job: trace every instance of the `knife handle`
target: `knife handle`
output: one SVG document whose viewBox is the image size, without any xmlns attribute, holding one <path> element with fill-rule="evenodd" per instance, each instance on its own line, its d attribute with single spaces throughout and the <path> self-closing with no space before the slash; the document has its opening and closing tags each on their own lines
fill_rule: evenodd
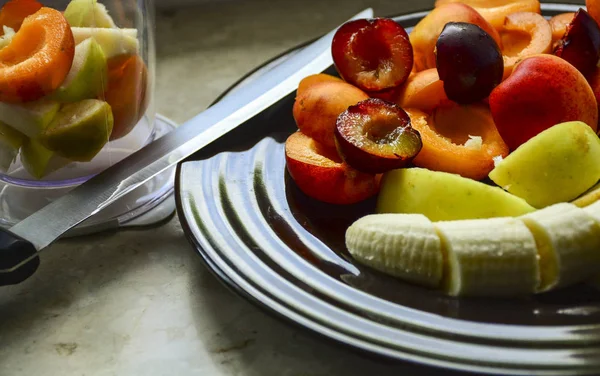
<svg viewBox="0 0 600 376">
<path fill-rule="evenodd" d="M 7 230 L 0 228 L 0 286 L 17 284 L 25 280 L 36 272 L 40 263 L 36 248 L 31 243 Z M 31 259 L 14 270 L 11 270 L 28 259 Z"/>
</svg>

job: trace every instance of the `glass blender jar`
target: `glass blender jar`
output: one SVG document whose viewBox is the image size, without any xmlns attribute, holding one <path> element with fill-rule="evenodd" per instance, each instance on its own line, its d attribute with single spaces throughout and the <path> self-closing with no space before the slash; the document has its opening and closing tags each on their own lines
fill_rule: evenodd
<svg viewBox="0 0 600 376">
<path fill-rule="evenodd" d="M 3 34 L 0 40 L 0 227 L 10 227 L 82 183 L 173 129 L 173 124 L 155 115 L 153 99 L 154 87 L 154 38 L 153 5 L 151 0 L 11 0 L 3 2 L 0 12 L 0 24 Z M 169 169 L 81 225 L 91 227 L 108 221 L 124 223 L 144 214 L 169 196 L 173 188 L 173 169 Z"/>
</svg>

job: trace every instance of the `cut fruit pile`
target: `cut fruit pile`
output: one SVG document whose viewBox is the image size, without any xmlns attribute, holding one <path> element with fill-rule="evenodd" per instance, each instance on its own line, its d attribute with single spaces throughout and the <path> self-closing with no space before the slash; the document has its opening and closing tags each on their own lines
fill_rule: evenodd
<svg viewBox="0 0 600 376">
<path fill-rule="evenodd" d="M 600 262 L 600 144 L 598 132 L 600 100 L 600 0 L 587 0 L 587 8 L 546 19 L 541 16 L 538 0 L 437 0 L 436 7 L 417 24 L 409 35 L 395 20 L 381 18 L 351 21 L 339 28 L 330 47 L 339 78 L 324 74 L 306 77 L 299 86 L 292 114 L 300 131 L 290 136 L 286 143 L 287 170 L 302 192 L 314 199 L 336 205 L 349 205 L 377 196 L 377 212 L 355 222 L 346 232 L 346 246 L 355 260 L 380 271 L 423 286 L 441 289 L 452 296 L 511 296 L 540 293 L 590 280 L 599 280 Z"/>
<path fill-rule="evenodd" d="M 43 6 L 37 0 L 9 0 L 0 11 L 0 24 L 4 33 L 0 38 L 0 172 L 7 172 L 19 157 L 22 165 L 33 178 L 40 179 L 71 162 L 90 162 L 110 140 L 115 140 L 128 134 L 143 116 L 148 101 L 146 97 L 147 69 L 140 55 L 136 29 L 118 28 L 105 6 L 95 0 L 72 0 L 63 12 Z"/>
</svg>

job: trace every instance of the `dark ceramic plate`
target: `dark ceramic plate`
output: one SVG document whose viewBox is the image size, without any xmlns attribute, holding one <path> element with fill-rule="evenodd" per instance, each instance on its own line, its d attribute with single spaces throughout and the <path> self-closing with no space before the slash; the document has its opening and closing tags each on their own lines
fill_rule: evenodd
<svg viewBox="0 0 600 376">
<path fill-rule="evenodd" d="M 179 166 L 176 185 L 179 217 L 187 235 L 211 270 L 229 286 L 246 298 L 300 325 L 350 346 L 387 357 L 470 371 L 506 374 L 600 374 L 600 294 L 585 286 L 519 300 L 456 299 L 382 275 L 353 261 L 344 247 L 344 232 L 353 221 L 373 211 L 374 201 L 347 207 L 338 207 L 314 201 L 299 191 L 286 173 L 283 142 L 296 129 L 291 113 L 294 95 L 290 95 L 266 111 L 200 152 Z M 259 76 L 292 52 L 275 59 L 243 79 L 228 92 Z M 408 30 L 427 13 L 422 12 L 395 17 Z M 578 9 L 567 5 L 544 5 L 543 12 L 547 16 Z"/>
</svg>

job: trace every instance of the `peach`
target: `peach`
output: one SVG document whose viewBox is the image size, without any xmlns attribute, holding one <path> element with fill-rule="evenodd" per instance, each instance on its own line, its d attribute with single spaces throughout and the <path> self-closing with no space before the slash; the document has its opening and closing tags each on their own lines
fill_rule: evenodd
<svg viewBox="0 0 600 376">
<path fill-rule="evenodd" d="M 573 19 L 575 15 L 572 11 L 567 13 L 563 13 L 555 16 L 550 19 L 549 22 L 552 32 L 552 42 L 553 48 L 555 47 L 557 42 L 561 40 L 565 33 L 569 24 Z"/>
<path fill-rule="evenodd" d="M 287 139 L 285 146 L 287 169 L 299 189 L 309 196 L 317 200 L 333 204 L 344 205 L 356 203 L 371 197 L 378 193 L 379 187 L 380 175 L 368 174 L 357 171 L 342 162 L 335 150 L 328 148 L 312 139 L 301 132 L 296 132 Z"/>
<path fill-rule="evenodd" d="M 300 96 L 308 88 L 319 83 L 326 82 L 343 82 L 343 80 L 338 77 L 327 74 L 321 73 L 317 74 L 310 75 L 301 80 L 297 89 L 296 96 Z"/>
<path fill-rule="evenodd" d="M 436 7 L 451 3 L 461 3 L 469 5 L 475 9 L 485 19 L 494 27 L 499 30 L 503 28 L 505 17 L 512 13 L 521 12 L 532 12 L 540 14 L 541 13 L 540 2 L 537 0 L 437 0 L 435 4 Z"/>
<path fill-rule="evenodd" d="M 573 66 L 564 60 L 553 55 L 545 54 L 527 57 L 516 65 L 512 74 L 508 78 L 492 91 L 489 101 L 494 121 L 500 134 L 512 151 L 519 146 L 539 133 L 557 124 L 569 121 L 582 121 L 597 131 L 598 115 L 598 109 L 594 93 L 584 76 Z"/>
<path fill-rule="evenodd" d="M 588 77 L 588 81 L 593 91 L 598 105 L 599 113 L 599 122 L 600 120 L 600 67 L 597 67 Z"/>
<path fill-rule="evenodd" d="M 550 24 L 540 14 L 529 12 L 518 12 L 510 15 L 506 17 L 503 29 L 500 34 L 502 38 L 504 47 L 503 51 L 504 61 L 504 78 L 508 77 L 511 73 L 516 63 L 526 57 L 537 54 L 550 53 L 552 46 L 552 30 Z"/>
<path fill-rule="evenodd" d="M 431 115 L 416 109 L 407 109 L 413 128 L 419 131 L 422 138 L 423 146 L 413 163 L 417 166 L 432 170 L 458 174 L 465 177 L 477 180 L 485 179 L 494 166 L 494 158 L 507 156 L 509 150 L 499 134 L 494 123 L 488 106 L 484 104 L 460 105 L 454 103 L 437 108 Z"/>
<path fill-rule="evenodd" d="M 436 68 L 424 70 L 410 76 L 406 83 L 400 89 L 396 102 L 401 108 L 412 108 L 426 111 L 430 111 L 442 105 L 450 102 L 444 90 L 443 82 L 439 78 L 438 72 Z"/>
<path fill-rule="evenodd" d="M 317 83 L 306 88 L 296 98 L 293 108 L 293 116 L 299 129 L 305 134 L 322 144 L 331 148 L 335 148 L 335 138 L 334 133 L 336 125 L 337 117 L 349 107 L 369 98 L 367 94 L 354 86 L 345 82 L 330 81 Z"/>
<path fill-rule="evenodd" d="M 492 37 L 500 47 L 502 42 L 498 33 L 478 12 L 468 5 L 457 3 L 452 3 L 439 6 L 434 9 L 416 25 L 410 35 L 410 40 L 412 44 L 415 58 L 414 63 L 418 71 L 436 67 L 436 60 L 434 51 L 437 40 L 447 22 L 463 22 L 475 24 L 480 27 Z"/>
</svg>

